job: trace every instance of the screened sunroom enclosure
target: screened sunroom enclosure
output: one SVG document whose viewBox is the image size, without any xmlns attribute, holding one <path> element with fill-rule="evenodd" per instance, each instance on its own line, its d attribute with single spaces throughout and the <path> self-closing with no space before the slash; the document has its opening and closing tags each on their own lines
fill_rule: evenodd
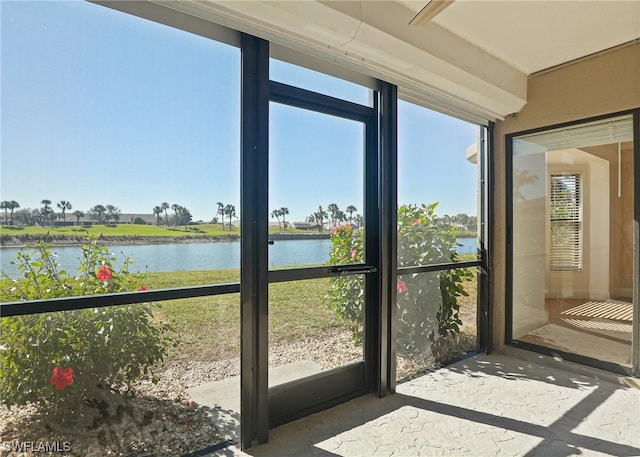
<svg viewBox="0 0 640 457">
<path fill-rule="evenodd" d="M 119 73 L 141 98 L 120 100 L 122 89 L 108 85 L 89 88 L 119 103 L 117 114 L 132 116 L 129 125 L 111 131 L 111 138 L 122 140 L 132 133 L 139 151 L 128 151 L 121 161 L 135 160 L 145 147 L 160 149 L 171 131 L 180 145 L 140 170 L 141 181 L 152 182 L 166 167 L 195 177 L 199 168 L 211 169 L 211 179 L 183 183 L 181 195 L 207 194 L 214 213 L 217 199 L 209 194 L 220 174 L 232 176 L 230 197 L 240 206 L 226 209 L 221 228 L 239 236 L 239 268 L 225 274 L 208 269 L 183 273 L 170 269 L 161 282 L 156 271 L 137 271 L 141 278 L 154 278 L 159 286 L 146 283 L 144 289 L 96 295 L 3 302 L 1 319 L 23 316 L 79 317 L 82 310 L 139 307 L 153 301 L 168 313 L 181 309 L 178 327 L 183 344 L 169 356 L 172 372 L 180 372 L 183 363 L 202 367 L 192 380 L 181 380 L 191 398 L 229 433 L 224 438 L 245 448 L 267 441 L 269 428 L 367 393 L 382 396 L 393 394 L 397 383 L 456 357 L 489 348 L 488 265 L 491 124 L 452 108 L 463 121 L 399 99 L 397 86 L 327 62 L 319 63 L 304 53 L 152 3 L 108 2 L 115 10 L 143 17 L 152 39 L 170 27 L 169 42 L 136 39 L 138 66 L 150 69 L 161 68 L 146 58 L 172 46 L 171 39 L 182 40 L 211 73 L 198 68 L 213 84 L 194 87 L 193 98 L 174 100 L 155 80 L 152 70 L 141 78 L 125 67 Z M 343 214 L 327 224 L 322 207 L 315 211 L 318 231 L 346 242 L 344 249 L 333 239 L 330 261 L 279 265 L 272 259 L 280 241 L 274 234 L 271 213 L 297 194 L 306 195 L 312 185 L 322 204 L 337 202 L 358 219 Z M 291 81 L 273 70 L 283 64 L 319 70 L 335 80 L 317 87 L 312 84 L 319 74 Z M 441 126 L 473 133 L 474 159 L 464 159 L 464 147 L 437 131 Z M 183 108 L 164 132 L 144 120 L 154 109 L 173 114 L 171 104 L 163 105 L 159 99 Z M 456 219 L 439 211 L 458 193 L 463 193 L 472 220 Z M 107 145 L 69 129 L 76 143 L 102 150 Z M 346 179 L 330 181 L 321 171 L 327 163 L 345 170 Z M 216 140 L 237 131 L 238 147 L 221 150 Z M 467 232 L 469 251 L 460 254 L 457 230 Z M 208 114 L 195 120 L 189 110 L 206 104 Z M 92 115 L 102 104 L 87 101 L 80 106 Z M 439 175 L 453 184 L 450 189 L 432 184 Z M 445 288 L 462 286 L 466 295 L 458 291 L 460 302 Z M 129 23 L 131 16 L 109 16 L 109 21 Z M 157 212 L 157 224 L 170 221 L 166 213 Z M 153 250 L 166 255 L 171 248 L 157 244 Z M 225 85 L 216 78 L 223 70 L 228 73 Z M 459 157 L 460 169 L 449 165 L 450 158 Z M 212 336 L 211 329 L 220 328 L 220 342 Z M 322 342 L 322 351 L 310 350 L 315 342 Z M 190 77 L 171 84 L 195 83 Z M 191 418 L 184 418 L 178 426 L 189 426 Z M 87 4 L 82 7 L 101 9 L 102 5 Z M 224 408 L 210 398 L 225 400 Z M 74 158 L 79 161 L 85 156 L 80 150 Z M 216 397 L 209 392 L 222 386 Z M 199 38 L 190 43 L 187 33 Z M 120 47 L 108 52 L 127 52 Z"/>
</svg>

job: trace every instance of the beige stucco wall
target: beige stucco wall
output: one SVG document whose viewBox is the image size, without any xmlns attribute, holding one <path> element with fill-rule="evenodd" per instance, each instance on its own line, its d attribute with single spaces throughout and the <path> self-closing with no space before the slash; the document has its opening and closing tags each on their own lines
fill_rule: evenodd
<svg viewBox="0 0 640 457">
<path fill-rule="evenodd" d="M 632 297 L 633 281 L 633 193 L 633 158 L 632 141 L 621 145 L 620 155 L 622 162 L 618 164 L 618 144 L 603 145 L 583 149 L 588 153 L 604 159 L 610 164 L 609 177 L 610 212 L 609 217 L 611 231 L 610 236 L 611 255 L 610 260 L 610 292 L 612 298 L 623 298 L 628 299 Z M 620 171 L 620 189 L 618 189 L 618 175 Z"/>
<path fill-rule="evenodd" d="M 504 349 L 505 321 L 505 254 L 506 250 L 505 185 L 505 135 L 511 133 L 633 109 L 640 108 L 640 42 L 592 57 L 576 63 L 529 77 L 527 103 L 520 112 L 496 123 L 494 132 L 495 168 L 495 188 L 494 201 L 495 207 L 494 234 L 492 306 L 493 314 L 493 348 L 498 352 Z"/>
</svg>

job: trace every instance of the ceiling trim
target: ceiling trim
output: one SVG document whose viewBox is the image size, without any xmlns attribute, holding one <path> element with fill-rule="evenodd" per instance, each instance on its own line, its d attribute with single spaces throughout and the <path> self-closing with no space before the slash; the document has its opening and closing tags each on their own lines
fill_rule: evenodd
<svg viewBox="0 0 640 457">
<path fill-rule="evenodd" d="M 547 68 L 537 71 L 531 74 L 530 77 L 535 77 L 577 64 L 578 63 L 610 53 L 640 43 L 640 38 L 639 38 L 609 48 L 584 56 Z"/>
<path fill-rule="evenodd" d="M 454 0 L 429 0 L 428 2 L 408 24 L 413 26 L 420 25 L 426 23 L 430 21 L 444 10 L 454 2 Z"/>
</svg>

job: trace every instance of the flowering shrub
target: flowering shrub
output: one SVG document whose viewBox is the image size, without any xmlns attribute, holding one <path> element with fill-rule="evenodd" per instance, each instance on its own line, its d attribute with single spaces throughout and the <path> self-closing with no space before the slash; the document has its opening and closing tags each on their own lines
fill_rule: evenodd
<svg viewBox="0 0 640 457">
<path fill-rule="evenodd" d="M 441 337 L 451 336 L 458 333 L 462 324 L 458 312 L 460 306 L 456 298 L 468 295 L 463 286 L 464 281 L 471 278 L 471 272 L 464 269 L 399 276 L 397 281 L 398 353 L 424 357 L 428 353 L 438 356 L 438 342 Z M 398 267 L 413 266 L 451 262 L 457 260 L 455 228 L 436 224 L 435 205 L 403 205 L 398 208 L 398 244 L 397 253 Z M 362 341 L 363 279 L 360 275 L 334 278 L 328 297 L 329 304 L 341 318 L 350 323 L 354 341 L 358 343 Z M 335 227 L 331 239 L 330 264 L 361 263 L 363 258 L 362 246 L 363 236 L 361 231 L 354 232 L 350 226 Z"/>
<path fill-rule="evenodd" d="M 37 402 L 56 406 L 63 399 L 94 401 L 142 376 L 151 375 L 151 366 L 163 360 L 169 341 L 166 325 L 154 319 L 151 304 L 140 304 L 6 317 L 0 319 L 0 402 L 8 406 Z M 17 266 L 22 278 L 15 280 L 2 271 L 0 282 L 0 298 L 6 302 L 146 290 L 129 271 L 132 260 L 126 257 L 119 268 L 113 267 L 118 260 L 110 254 L 106 247 L 98 246 L 98 237 L 90 237 L 82 249 L 79 268 L 74 276 L 60 270 L 50 244 L 38 242 L 33 249 L 26 247 L 17 254 Z"/>
<path fill-rule="evenodd" d="M 330 307 L 344 320 L 349 323 L 352 336 L 355 344 L 360 344 L 362 340 L 363 316 L 364 279 L 362 275 L 352 275 L 338 278 L 333 278 L 328 297 Z M 331 239 L 332 243 L 329 263 L 333 265 L 352 263 L 362 263 L 364 258 L 363 249 L 363 231 L 353 229 L 351 225 L 333 226 Z"/>
<path fill-rule="evenodd" d="M 57 390 L 62 390 L 73 383 L 73 372 L 72 368 L 61 368 L 57 367 L 53 369 L 53 375 L 50 382 Z"/>
</svg>

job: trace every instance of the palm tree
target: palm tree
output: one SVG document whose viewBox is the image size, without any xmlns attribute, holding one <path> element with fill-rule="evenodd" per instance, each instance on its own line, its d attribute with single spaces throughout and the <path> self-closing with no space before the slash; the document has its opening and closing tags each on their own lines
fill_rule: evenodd
<svg viewBox="0 0 640 457">
<path fill-rule="evenodd" d="M 226 215 L 226 211 L 225 207 L 221 207 L 219 210 L 220 217 L 221 217 L 222 228 L 223 232 L 225 230 L 225 226 L 224 219 Z"/>
<path fill-rule="evenodd" d="M 318 211 L 313 214 L 315 222 L 320 226 L 320 231 L 322 234 L 324 226 L 324 220 L 326 216 L 327 218 L 327 212 L 323 210 L 322 206 L 319 206 Z"/>
<path fill-rule="evenodd" d="M 157 226 L 161 225 L 160 224 L 160 216 L 163 211 L 163 208 L 160 206 L 155 206 L 153 209 L 153 213 L 157 220 Z"/>
<path fill-rule="evenodd" d="M 351 205 L 349 205 L 346 209 L 345 211 L 349 214 L 349 219 L 348 217 L 349 224 L 352 224 L 353 218 L 353 213 L 357 211 L 357 209 L 355 206 Z"/>
<path fill-rule="evenodd" d="M 79 223 L 80 218 L 84 217 L 84 212 L 80 210 L 77 210 L 73 212 L 73 215 L 76 217 L 77 221 L 78 226 L 80 222 Z"/>
<path fill-rule="evenodd" d="M 289 212 L 288 208 L 284 207 L 281 207 L 280 210 L 280 215 L 282 216 L 283 224 L 284 229 L 286 230 L 286 223 L 285 216 L 289 214 Z"/>
<path fill-rule="evenodd" d="M 177 204 L 173 204 L 172 206 L 171 204 L 171 209 L 173 210 L 175 214 L 174 220 L 174 224 L 177 228 L 179 216 L 178 214 L 181 207 L 181 206 Z"/>
<path fill-rule="evenodd" d="M 337 213 L 339 209 L 338 205 L 334 203 L 330 203 L 327 208 L 330 218 L 330 223 L 331 227 L 336 225 Z"/>
<path fill-rule="evenodd" d="M 63 218 L 63 222 L 66 222 L 66 210 L 68 210 L 72 209 L 72 207 L 71 202 L 62 200 L 57 205 L 57 207 L 61 209 L 61 211 Z"/>
<path fill-rule="evenodd" d="M 180 205 L 176 205 L 175 213 L 176 211 L 176 226 L 179 224 L 184 225 L 186 231 L 188 230 L 187 225 L 192 221 L 192 216 L 190 212 L 187 208 Z"/>
<path fill-rule="evenodd" d="M 106 217 L 105 215 L 106 222 L 109 222 L 112 218 L 115 223 L 119 220 L 121 211 L 120 210 L 120 209 L 112 205 L 106 205 Z"/>
<path fill-rule="evenodd" d="M 10 206 L 9 208 L 10 212 L 10 222 L 12 226 L 14 223 L 13 218 L 14 210 L 20 208 L 20 204 L 17 201 L 13 200 L 9 202 Z"/>
<path fill-rule="evenodd" d="M 214 219 L 218 220 L 218 216 L 220 215 L 220 216 L 224 216 L 224 208 L 224 204 L 221 202 L 217 202 L 216 205 L 217 205 L 217 209 L 216 214 L 214 217 Z M 224 219 L 224 217 L 223 217 L 223 221 Z"/>
<path fill-rule="evenodd" d="M 105 212 L 107 211 L 104 205 L 99 204 L 90 209 L 90 216 L 100 224 L 104 223 L 105 219 Z"/>
<path fill-rule="evenodd" d="M 358 227 L 358 228 L 362 228 L 363 222 L 363 216 L 359 214 L 356 214 L 354 217 L 354 221 Z"/>
<path fill-rule="evenodd" d="M 163 210 L 165 214 L 165 225 L 168 225 L 168 216 L 167 211 L 170 207 L 169 203 L 165 202 L 164 202 L 160 205 Z"/>
<path fill-rule="evenodd" d="M 280 217 L 281 213 L 282 212 L 278 209 L 272 211 L 271 216 L 272 217 L 276 218 L 278 221 L 279 226 L 279 230 L 281 230 L 281 225 L 279 217 Z"/>
<path fill-rule="evenodd" d="M 46 220 L 50 213 L 51 215 L 52 213 L 51 219 L 53 223 L 53 212 L 50 207 L 51 203 L 52 203 L 51 200 L 46 199 L 42 199 L 41 203 L 43 206 L 42 211 L 43 223 L 46 223 Z"/>
<path fill-rule="evenodd" d="M 8 221 L 8 211 L 10 202 L 8 201 L 3 201 L 1 202 L 0 203 L 0 209 L 4 210 L 5 214 L 5 225 L 7 225 Z"/>
<path fill-rule="evenodd" d="M 231 204 L 227 204 L 225 208 L 225 212 L 226 214 L 229 218 L 229 229 L 231 232 L 232 226 L 231 224 L 232 218 L 236 216 L 236 213 L 235 206 Z"/>
</svg>

